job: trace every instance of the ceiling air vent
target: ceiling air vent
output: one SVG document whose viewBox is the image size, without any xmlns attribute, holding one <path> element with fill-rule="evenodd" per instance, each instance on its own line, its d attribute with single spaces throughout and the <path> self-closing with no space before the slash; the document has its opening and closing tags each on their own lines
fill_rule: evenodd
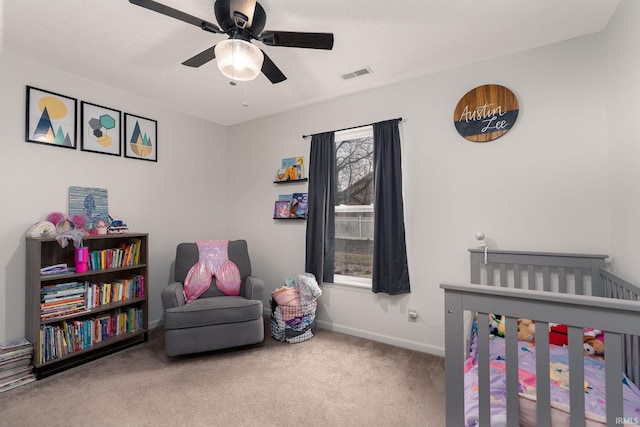
<svg viewBox="0 0 640 427">
<path fill-rule="evenodd" d="M 372 73 L 372 70 L 368 67 L 366 67 L 361 69 L 341 75 L 342 79 L 344 80 L 348 80 L 357 77 L 363 76 Z"/>
</svg>

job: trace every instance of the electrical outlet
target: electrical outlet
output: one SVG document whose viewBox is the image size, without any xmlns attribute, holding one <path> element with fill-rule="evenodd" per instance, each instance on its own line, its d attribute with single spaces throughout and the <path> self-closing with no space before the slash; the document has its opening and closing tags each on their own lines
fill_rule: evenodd
<svg viewBox="0 0 640 427">
<path fill-rule="evenodd" d="M 417 322 L 417 316 L 418 318 L 417 310 L 415 309 L 409 309 L 408 312 L 408 321 L 413 323 Z"/>
</svg>

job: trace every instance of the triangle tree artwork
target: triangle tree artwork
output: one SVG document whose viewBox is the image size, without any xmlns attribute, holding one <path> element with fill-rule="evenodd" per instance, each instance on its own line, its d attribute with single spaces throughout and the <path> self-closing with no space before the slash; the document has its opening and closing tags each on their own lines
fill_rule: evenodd
<svg viewBox="0 0 640 427">
<path fill-rule="evenodd" d="M 43 96 L 38 103 L 38 108 L 42 113 L 32 136 L 33 141 L 43 142 L 68 147 L 74 147 L 70 135 L 64 130 L 62 124 L 58 125 L 57 131 L 54 127 L 52 120 L 57 120 L 64 119 L 67 115 L 67 108 L 63 102 L 57 98 L 52 96 Z"/>
<path fill-rule="evenodd" d="M 137 155 L 142 157 L 146 157 L 151 154 L 153 149 L 153 145 L 150 137 L 146 133 L 142 134 L 140 127 L 139 122 L 136 120 L 133 132 L 131 138 L 130 143 L 130 147 L 133 152 Z"/>
</svg>

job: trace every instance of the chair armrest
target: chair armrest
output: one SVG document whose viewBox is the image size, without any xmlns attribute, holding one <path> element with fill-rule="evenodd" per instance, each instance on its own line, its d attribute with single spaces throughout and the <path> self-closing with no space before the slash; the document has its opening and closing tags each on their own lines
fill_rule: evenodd
<svg viewBox="0 0 640 427">
<path fill-rule="evenodd" d="M 256 276 L 246 276 L 242 294 L 246 298 L 253 300 L 258 300 L 262 301 L 264 293 L 264 281 Z"/>
<path fill-rule="evenodd" d="M 181 306 L 186 303 L 184 292 L 183 284 L 179 282 L 174 282 L 165 287 L 161 293 L 161 297 L 164 310 Z"/>
</svg>

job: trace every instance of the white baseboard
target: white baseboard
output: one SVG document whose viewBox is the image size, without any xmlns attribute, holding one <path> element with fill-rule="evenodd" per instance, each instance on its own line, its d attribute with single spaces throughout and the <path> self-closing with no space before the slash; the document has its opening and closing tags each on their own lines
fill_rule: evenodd
<svg viewBox="0 0 640 427">
<path fill-rule="evenodd" d="M 444 357 L 444 348 L 439 347 L 401 338 L 394 337 L 373 332 L 350 327 L 342 325 L 337 325 L 330 322 L 316 320 L 317 326 L 321 328 L 350 335 L 400 347 L 435 355 L 437 356 Z"/>
</svg>

